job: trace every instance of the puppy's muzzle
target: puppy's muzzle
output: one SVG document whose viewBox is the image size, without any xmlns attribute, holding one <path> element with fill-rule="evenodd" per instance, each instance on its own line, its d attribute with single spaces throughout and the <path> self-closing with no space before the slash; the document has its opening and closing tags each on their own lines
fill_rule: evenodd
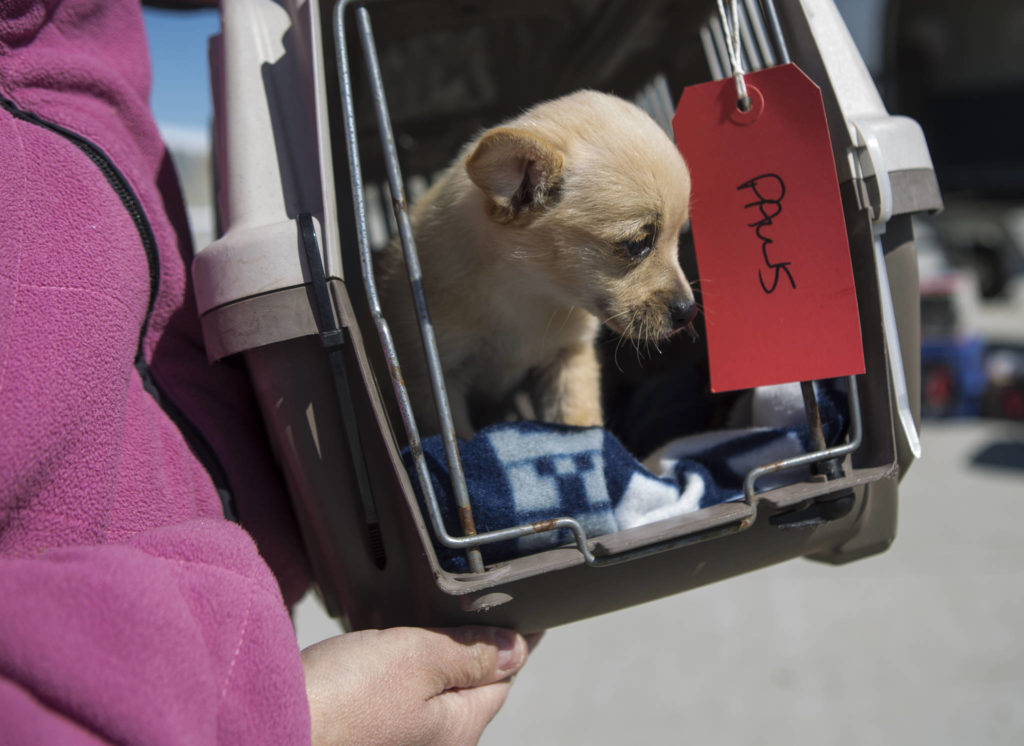
<svg viewBox="0 0 1024 746">
<path fill-rule="evenodd" d="M 692 325 L 693 320 L 696 318 L 698 311 L 695 303 L 691 300 L 681 300 L 671 304 L 668 309 L 671 327 L 673 333 L 683 330 L 687 332 L 691 339 L 695 340 L 697 335 Z"/>
</svg>

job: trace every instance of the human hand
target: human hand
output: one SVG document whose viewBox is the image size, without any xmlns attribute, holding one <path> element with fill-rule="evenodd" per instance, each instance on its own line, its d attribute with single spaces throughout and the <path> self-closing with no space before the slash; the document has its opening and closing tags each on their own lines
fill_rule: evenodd
<svg viewBox="0 0 1024 746">
<path fill-rule="evenodd" d="M 313 745 L 370 744 L 429 744 L 435 746 L 476 744 L 484 729 L 503 704 L 511 684 L 510 677 L 524 665 L 528 652 L 528 642 L 514 631 L 490 627 L 463 627 L 447 629 L 400 628 L 358 631 L 330 638 L 301 651 L 311 712 Z"/>
</svg>

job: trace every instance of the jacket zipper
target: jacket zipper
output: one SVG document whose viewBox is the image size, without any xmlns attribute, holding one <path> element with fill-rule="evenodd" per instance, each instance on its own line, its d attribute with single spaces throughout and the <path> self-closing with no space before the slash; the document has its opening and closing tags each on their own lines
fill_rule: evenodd
<svg viewBox="0 0 1024 746">
<path fill-rule="evenodd" d="M 142 380 L 143 386 L 177 427 L 193 453 L 209 474 L 221 501 L 225 518 L 237 521 L 234 498 L 225 470 L 209 443 L 197 427 L 157 384 L 143 353 L 143 345 L 157 297 L 160 271 L 159 256 L 153 231 L 141 203 L 125 177 L 101 148 L 86 138 L 64 127 L 22 109 L 13 101 L 0 94 L 0 105 L 14 117 L 48 130 L 66 139 L 80 149 L 98 168 L 123 205 L 136 228 L 146 257 L 149 274 L 149 297 L 137 344 L 134 365 Z"/>
</svg>

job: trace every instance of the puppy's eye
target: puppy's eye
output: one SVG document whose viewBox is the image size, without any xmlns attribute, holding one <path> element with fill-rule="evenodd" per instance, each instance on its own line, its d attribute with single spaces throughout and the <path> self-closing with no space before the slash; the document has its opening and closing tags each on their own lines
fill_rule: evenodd
<svg viewBox="0 0 1024 746">
<path fill-rule="evenodd" d="M 642 258 L 648 254 L 652 250 L 655 240 L 655 232 L 652 230 L 647 230 L 642 234 L 629 240 L 623 242 L 622 246 L 625 251 L 631 260 L 637 260 Z"/>
</svg>

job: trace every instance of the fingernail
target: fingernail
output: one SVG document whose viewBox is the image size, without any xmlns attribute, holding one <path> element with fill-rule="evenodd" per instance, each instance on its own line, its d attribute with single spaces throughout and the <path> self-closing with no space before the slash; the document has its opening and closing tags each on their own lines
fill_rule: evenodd
<svg viewBox="0 0 1024 746">
<path fill-rule="evenodd" d="M 498 650 L 497 663 L 499 671 L 509 671 L 517 669 L 522 665 L 524 655 L 523 650 L 524 646 L 520 644 L 521 637 L 513 630 L 500 628 L 495 630 L 494 641 Z"/>
</svg>

